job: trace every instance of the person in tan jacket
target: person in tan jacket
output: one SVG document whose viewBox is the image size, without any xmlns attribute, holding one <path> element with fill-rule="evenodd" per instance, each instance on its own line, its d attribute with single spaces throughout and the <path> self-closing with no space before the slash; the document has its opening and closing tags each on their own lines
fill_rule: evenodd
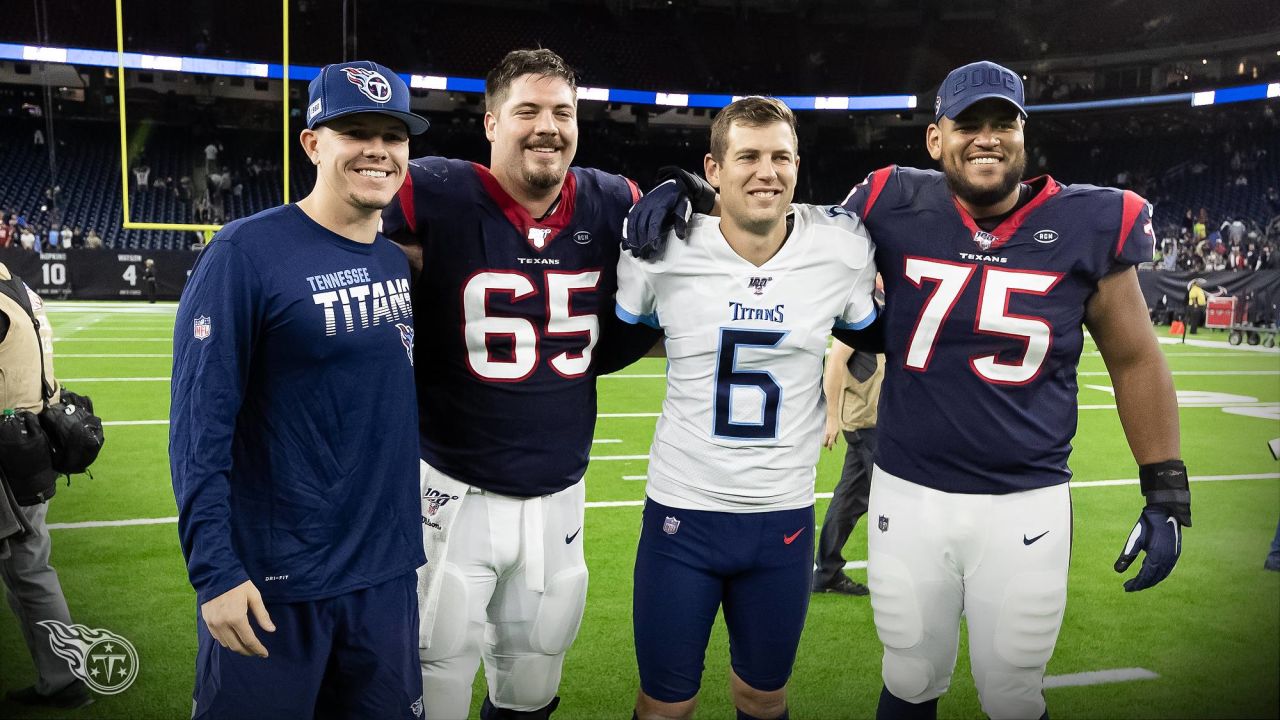
<svg viewBox="0 0 1280 720">
<path fill-rule="evenodd" d="M 822 523 L 817 550 L 816 566 L 812 583 L 812 593 L 831 592 L 862 597 L 868 594 L 868 587 L 852 580 L 844 572 L 845 561 L 841 552 L 858 520 L 867 512 L 876 442 L 877 408 L 884 371 L 884 356 L 860 352 L 854 365 L 861 377 L 855 377 L 848 364 L 855 353 L 851 347 L 835 339 L 825 361 L 823 385 L 828 405 L 824 445 L 829 450 L 835 447 L 838 435 L 843 433 L 847 446 L 842 473 Z"/>
</svg>

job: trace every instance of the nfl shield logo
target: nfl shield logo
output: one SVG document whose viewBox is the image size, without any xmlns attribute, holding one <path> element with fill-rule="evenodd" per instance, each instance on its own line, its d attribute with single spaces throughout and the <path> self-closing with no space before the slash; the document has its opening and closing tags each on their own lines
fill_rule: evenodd
<svg viewBox="0 0 1280 720">
<path fill-rule="evenodd" d="M 667 534 L 673 535 L 677 532 L 680 525 L 680 520 L 674 517 L 669 516 L 665 518 L 663 525 L 663 531 Z"/>
<path fill-rule="evenodd" d="M 196 340 L 203 340 L 209 337 L 211 333 L 211 319 L 207 316 L 201 316 L 194 319 L 193 331 L 193 335 Z"/>
<path fill-rule="evenodd" d="M 974 241 L 981 250 L 985 251 L 991 248 L 999 239 L 995 236 L 979 229 L 974 235 Z"/>
<path fill-rule="evenodd" d="M 881 532 L 887 532 L 889 524 L 889 520 L 885 515 L 880 515 L 878 519 L 878 527 Z"/>
</svg>

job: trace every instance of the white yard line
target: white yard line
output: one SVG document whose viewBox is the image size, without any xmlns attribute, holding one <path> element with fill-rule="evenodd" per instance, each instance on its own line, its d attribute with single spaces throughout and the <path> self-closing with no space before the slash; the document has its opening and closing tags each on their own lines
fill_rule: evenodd
<svg viewBox="0 0 1280 720">
<path fill-rule="evenodd" d="M 1158 674 L 1143 668 L 1122 668 L 1118 669 L 1085 672 L 1054 676 L 1045 676 L 1042 686 L 1047 689 L 1066 687 L 1073 687 L 1132 681 L 1158 679 Z"/>
<path fill-rule="evenodd" d="M 59 336 L 54 338 L 54 343 L 71 342 L 163 342 L 168 343 L 172 341 L 171 338 L 150 338 L 128 337 L 65 337 Z"/>
<path fill-rule="evenodd" d="M 177 523 L 177 517 L 163 517 L 105 521 L 90 521 L 71 523 L 55 523 L 47 525 L 51 529 L 71 529 L 163 524 Z M 1193 482 L 1272 479 L 1280 479 L 1280 473 L 1262 473 L 1255 474 L 1194 476 L 1189 479 Z M 1129 479 L 1071 482 L 1071 488 L 1102 487 L 1124 485 L 1136 485 L 1140 482 L 1136 479 Z M 644 500 L 629 500 L 625 501 L 601 501 L 584 503 L 586 508 L 638 507 L 644 505 Z M 816 499 L 828 499 L 833 496 L 830 492 L 815 493 Z M 856 561 L 845 566 L 849 568 L 865 567 L 865 561 Z M 626 476 L 626 479 L 642 479 L 647 476 Z"/>
<path fill-rule="evenodd" d="M 172 358 L 172 353 L 152 353 L 130 354 L 72 354 L 58 353 L 57 357 L 61 359 L 68 358 Z"/>
<path fill-rule="evenodd" d="M 168 382 L 172 379 L 168 376 L 158 376 L 154 377 L 96 377 L 74 378 L 58 378 L 59 383 L 79 383 L 102 382 Z"/>
<path fill-rule="evenodd" d="M 168 425 L 170 420 L 134 420 L 132 421 L 104 421 L 102 426 L 130 426 L 153 425 Z"/>
<path fill-rule="evenodd" d="M 1266 348 L 1259 345 L 1248 345 L 1243 343 L 1239 345 L 1231 345 L 1225 340 L 1201 340 L 1188 337 L 1184 343 L 1188 346 L 1250 352 L 1255 352 L 1280 355 L 1280 347 Z M 1184 344 L 1182 338 L 1158 337 L 1158 342 L 1163 345 L 1179 345 Z"/>
</svg>

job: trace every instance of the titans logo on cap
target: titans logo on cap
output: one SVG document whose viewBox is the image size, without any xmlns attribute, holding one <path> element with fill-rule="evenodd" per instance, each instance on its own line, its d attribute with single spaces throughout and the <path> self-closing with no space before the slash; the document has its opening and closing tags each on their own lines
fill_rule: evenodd
<svg viewBox="0 0 1280 720">
<path fill-rule="evenodd" d="M 361 93 L 373 101 L 379 103 L 386 103 L 391 99 L 392 93 L 391 85 L 383 75 L 373 70 L 357 67 L 347 67 L 342 69 L 351 83 L 357 86 Z"/>
</svg>

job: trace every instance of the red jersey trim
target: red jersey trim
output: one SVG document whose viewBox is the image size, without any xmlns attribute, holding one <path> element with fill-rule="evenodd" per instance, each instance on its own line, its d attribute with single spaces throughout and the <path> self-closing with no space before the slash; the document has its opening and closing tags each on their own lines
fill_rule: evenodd
<svg viewBox="0 0 1280 720">
<path fill-rule="evenodd" d="M 1123 201 L 1122 221 L 1115 253 L 1116 258 L 1121 257 L 1122 251 L 1135 223 L 1146 203 L 1141 197 L 1131 191 L 1125 190 L 1122 195 Z"/>
<path fill-rule="evenodd" d="M 895 166 L 890 166 L 872 172 L 868 199 L 863 209 L 862 218 L 864 222 L 878 198 L 895 168 Z"/>
<path fill-rule="evenodd" d="M 398 198 L 405 221 L 406 226 L 411 233 L 416 233 L 416 210 L 414 202 L 414 193 L 412 177 L 412 173 L 406 172 L 404 181 L 397 193 Z"/>
<path fill-rule="evenodd" d="M 488 168 L 475 162 L 472 163 L 484 189 L 510 222 L 533 249 L 540 252 L 546 249 L 551 243 L 569 224 L 572 219 L 575 207 L 576 189 L 576 178 L 571 168 L 566 174 L 557 203 L 549 216 L 541 220 L 535 220 L 528 212 L 504 190 Z M 540 246 L 530 238 L 530 230 L 535 228 L 547 231 Z"/>
<path fill-rule="evenodd" d="M 633 205 L 639 201 L 642 195 L 642 194 L 637 184 L 629 178 L 622 176 L 627 185 L 631 195 L 631 201 Z"/>
<path fill-rule="evenodd" d="M 1061 191 L 1062 187 L 1050 176 L 1044 175 L 1026 181 L 1033 188 L 1041 182 L 1043 186 L 1030 201 L 1003 221 L 993 230 L 988 233 L 997 239 L 988 249 L 992 250 L 1000 248 L 1017 233 L 1029 214 L 1042 205 L 1051 197 Z M 973 235 L 981 230 L 967 210 L 953 194 L 953 203 L 963 222 Z"/>
</svg>

